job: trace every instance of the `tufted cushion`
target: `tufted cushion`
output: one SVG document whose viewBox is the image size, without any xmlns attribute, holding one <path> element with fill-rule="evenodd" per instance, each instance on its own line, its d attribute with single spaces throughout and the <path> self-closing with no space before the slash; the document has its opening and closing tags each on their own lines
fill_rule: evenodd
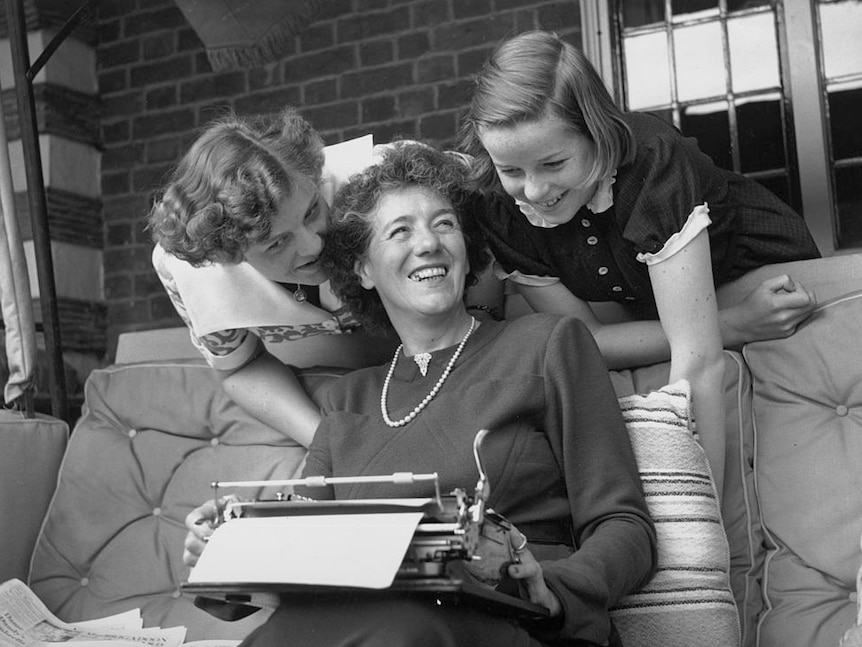
<svg viewBox="0 0 862 647">
<path fill-rule="evenodd" d="M 683 380 L 647 394 L 621 397 L 620 403 L 635 454 L 650 513 L 655 523 L 658 539 L 658 569 L 651 581 L 641 590 L 624 598 L 611 614 L 625 644 L 635 647 L 688 647 L 696 636 L 698 646 L 732 647 L 740 642 L 738 614 L 729 579 L 729 549 L 721 518 L 716 490 L 702 449 L 692 433 L 689 383 Z"/>
<path fill-rule="evenodd" d="M 748 344 L 743 353 L 754 380 L 753 399 L 756 442 L 755 475 L 763 523 L 769 548 L 764 571 L 766 607 L 759 627 L 761 647 L 810 647 L 814 645 L 837 645 L 843 633 L 853 625 L 857 613 L 851 598 L 860 561 L 859 539 L 862 529 L 862 477 L 859 470 L 862 440 L 862 292 L 856 292 L 821 305 L 814 314 L 791 338 Z"/>
<path fill-rule="evenodd" d="M 58 485 L 37 542 L 30 570 L 30 586 L 62 620 L 77 621 L 141 607 L 146 626 L 187 626 L 187 640 L 207 638 L 241 638 L 266 618 L 262 611 L 234 624 L 222 622 L 193 606 L 193 597 L 178 592 L 189 571 L 182 563 L 185 515 L 211 495 L 209 484 L 216 479 L 290 478 L 299 471 L 306 450 L 249 416 L 225 395 L 214 372 L 200 360 L 190 360 L 120 365 L 93 371 L 86 383 L 84 413 L 74 429 L 58 476 Z M 337 372 L 306 370 L 301 377 L 313 398 Z"/>
</svg>

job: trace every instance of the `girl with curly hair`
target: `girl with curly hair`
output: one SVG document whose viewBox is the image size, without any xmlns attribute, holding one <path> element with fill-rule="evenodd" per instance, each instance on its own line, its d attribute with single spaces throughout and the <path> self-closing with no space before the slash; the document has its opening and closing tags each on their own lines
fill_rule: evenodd
<svg viewBox="0 0 862 647">
<path fill-rule="evenodd" d="M 332 192 L 349 172 L 364 167 L 371 159 L 370 136 L 364 151 L 352 165 L 337 148 L 333 152 L 341 166 L 340 177 L 324 169 L 325 150 L 321 137 L 297 111 L 288 107 L 280 115 L 249 117 L 228 116 L 211 123 L 189 148 L 149 214 L 148 227 L 155 243 L 152 262 L 177 312 L 188 326 L 193 344 L 222 377 L 225 391 L 249 413 L 307 447 L 319 420 L 318 409 L 305 392 L 291 367 L 301 356 L 309 364 L 361 366 L 381 359 L 393 344 L 387 340 L 369 338 L 328 287 L 320 259 Z"/>
</svg>

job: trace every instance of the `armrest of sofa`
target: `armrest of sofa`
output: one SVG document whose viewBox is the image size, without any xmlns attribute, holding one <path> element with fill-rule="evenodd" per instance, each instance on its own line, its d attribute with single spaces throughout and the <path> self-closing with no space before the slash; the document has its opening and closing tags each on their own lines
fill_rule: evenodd
<svg viewBox="0 0 862 647">
<path fill-rule="evenodd" d="M 64 421 L 40 414 L 28 419 L 22 412 L 12 410 L 0 410 L 0 520 L 0 582 L 15 578 L 25 581 L 34 545 L 54 490 L 58 471 L 69 435 L 69 427 Z"/>
</svg>

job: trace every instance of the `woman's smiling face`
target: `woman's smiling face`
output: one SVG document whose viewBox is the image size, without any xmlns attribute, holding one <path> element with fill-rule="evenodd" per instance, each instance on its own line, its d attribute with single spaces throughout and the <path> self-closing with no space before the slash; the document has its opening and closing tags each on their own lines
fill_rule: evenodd
<svg viewBox="0 0 862 647">
<path fill-rule="evenodd" d="M 431 189 L 415 186 L 409 186 L 383 194 L 373 215 L 372 236 L 365 258 L 356 269 L 366 289 L 376 289 L 393 323 L 404 316 L 409 320 L 416 314 L 429 315 L 449 314 L 462 303 L 468 266 L 466 246 L 457 215 L 449 202 Z"/>
<path fill-rule="evenodd" d="M 550 113 L 537 120 L 504 127 L 481 128 L 480 138 L 494 165 L 504 190 L 515 199 L 529 204 L 542 219 L 552 224 L 561 224 L 569 221 L 593 196 L 598 182 L 587 183 L 595 161 L 595 146 L 588 136 L 573 131 L 566 122 Z"/>
</svg>

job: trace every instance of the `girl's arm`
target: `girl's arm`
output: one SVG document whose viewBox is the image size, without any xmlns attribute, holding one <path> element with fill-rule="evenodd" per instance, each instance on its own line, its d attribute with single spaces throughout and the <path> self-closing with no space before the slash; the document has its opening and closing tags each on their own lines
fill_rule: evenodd
<svg viewBox="0 0 862 647">
<path fill-rule="evenodd" d="M 547 286 L 517 286 L 519 292 L 535 311 L 576 315 L 586 323 L 595 337 L 610 368 L 619 369 L 670 360 L 670 346 L 659 321 L 631 321 L 625 312 L 614 302 L 589 304 L 577 298 L 561 282 Z M 725 298 L 725 307 L 718 311 L 722 348 L 739 349 L 747 342 L 787 337 L 793 334 L 800 323 L 807 319 L 818 304 L 813 292 L 786 274 L 759 281 L 741 297 Z"/>
<path fill-rule="evenodd" d="M 530 286 L 518 285 L 518 290 L 533 310 L 540 312 L 548 312 L 575 316 L 582 320 L 593 335 L 609 369 L 621 369 L 667 361 L 671 356 L 669 343 L 659 321 L 637 321 L 610 323 L 603 323 L 596 315 L 588 303 L 575 296 L 561 283 L 561 282 L 546 286 Z"/>
<path fill-rule="evenodd" d="M 691 384 L 695 423 L 719 493 L 723 487 L 725 452 L 725 429 L 722 344 L 711 264 L 708 233 L 704 229 L 688 244 L 673 256 L 648 267 L 661 323 L 671 348 L 671 364 L 670 383 L 685 377 Z"/>
<path fill-rule="evenodd" d="M 722 491 L 724 464 L 724 424 L 722 339 L 711 268 L 708 233 L 704 230 L 678 253 L 649 269 L 661 321 L 600 322 L 588 303 L 576 297 L 561 283 L 545 286 L 518 286 L 519 291 L 535 311 L 575 315 L 581 319 L 591 331 L 609 369 L 621 369 L 671 360 L 671 383 L 684 376 L 691 384 L 698 431 L 713 473 L 718 491 Z"/>
<path fill-rule="evenodd" d="M 252 360 L 233 372 L 221 372 L 223 388 L 236 403 L 249 414 L 306 447 L 310 445 L 321 418 L 319 410 L 305 391 L 292 369 L 262 349 Z"/>
</svg>

